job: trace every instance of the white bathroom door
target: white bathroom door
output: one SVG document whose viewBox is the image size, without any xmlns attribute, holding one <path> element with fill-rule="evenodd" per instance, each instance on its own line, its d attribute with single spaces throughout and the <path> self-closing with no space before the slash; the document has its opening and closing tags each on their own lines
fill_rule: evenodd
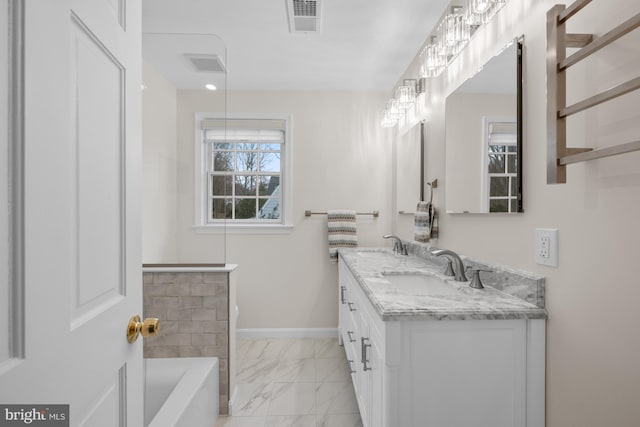
<svg viewBox="0 0 640 427">
<path fill-rule="evenodd" d="M 24 356 L 0 363 L 0 405 L 21 405 L 26 413 L 35 405 L 70 404 L 70 426 L 105 427 L 123 426 L 138 427 L 143 425 L 143 376 L 142 342 L 127 343 L 126 333 L 129 317 L 142 312 L 140 176 L 141 172 L 140 113 L 141 33 L 140 2 L 123 0 L 24 0 L 24 15 L 24 327 L 11 332 L 24 337 Z M 0 424 L 4 425 L 2 417 L 22 416 L 12 409 L 0 411 Z M 61 415 L 56 407 L 37 416 Z"/>
</svg>

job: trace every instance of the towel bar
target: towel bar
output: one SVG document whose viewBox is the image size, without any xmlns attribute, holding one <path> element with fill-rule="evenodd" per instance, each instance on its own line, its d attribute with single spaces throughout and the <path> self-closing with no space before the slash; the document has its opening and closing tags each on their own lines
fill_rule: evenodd
<svg viewBox="0 0 640 427">
<path fill-rule="evenodd" d="M 556 5 L 547 12 L 547 184 L 566 183 L 566 165 L 640 150 L 640 141 L 632 141 L 601 149 L 567 147 L 566 132 L 566 123 L 567 117 L 636 90 L 640 89 L 640 76 L 569 106 L 566 105 L 566 73 L 567 69 L 628 33 L 640 27 L 640 12 L 598 38 L 588 34 L 570 34 L 566 32 L 566 22 L 593 0 L 577 0 L 568 7 L 564 5 Z M 581 47 L 577 52 L 567 58 L 566 53 L 567 47 Z"/>
<path fill-rule="evenodd" d="M 371 215 L 375 218 L 379 217 L 379 210 L 375 210 L 371 212 L 356 212 L 356 215 Z M 305 217 L 308 217 L 312 215 L 327 215 L 327 212 L 313 212 L 310 210 L 305 210 Z"/>
</svg>

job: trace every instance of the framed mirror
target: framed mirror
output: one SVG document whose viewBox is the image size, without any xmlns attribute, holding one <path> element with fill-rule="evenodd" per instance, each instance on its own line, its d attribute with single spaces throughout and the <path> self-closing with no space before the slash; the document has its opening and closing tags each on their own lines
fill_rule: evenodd
<svg viewBox="0 0 640 427">
<path fill-rule="evenodd" d="M 514 40 L 500 50 L 476 73 L 451 93 L 446 100 L 445 113 L 446 201 L 446 210 L 450 213 L 523 213 L 522 174 L 522 60 L 523 36 Z"/>
</svg>

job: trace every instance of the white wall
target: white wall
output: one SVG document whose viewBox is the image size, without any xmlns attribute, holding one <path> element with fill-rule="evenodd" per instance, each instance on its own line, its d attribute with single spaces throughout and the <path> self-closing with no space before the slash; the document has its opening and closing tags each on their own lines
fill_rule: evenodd
<svg viewBox="0 0 640 427">
<path fill-rule="evenodd" d="M 142 98 L 143 104 L 143 173 L 144 177 L 143 198 L 143 263 L 152 263 L 175 262 L 177 258 L 177 240 L 176 229 L 177 207 L 177 174 L 176 109 L 176 89 L 150 65 L 143 61 L 143 83 L 145 87 Z"/>
<path fill-rule="evenodd" d="M 226 241 L 226 262 L 238 264 L 238 282 L 239 328 L 332 328 L 337 326 L 337 267 L 328 260 L 326 215 L 304 217 L 304 210 L 353 209 L 359 211 L 381 210 L 380 218 L 361 216 L 357 221 L 359 245 L 378 246 L 387 243 L 380 237 L 390 231 L 391 181 L 391 145 L 389 131 L 379 127 L 379 111 L 385 100 L 385 94 L 375 93 L 301 92 L 253 92 L 230 91 L 228 95 L 228 113 L 286 113 L 292 116 L 293 176 L 293 231 L 285 234 L 234 234 L 227 230 Z M 212 234 L 195 234 L 191 228 L 193 224 L 193 115 L 197 112 L 210 112 L 220 94 L 204 91 L 178 91 L 179 154 L 178 187 L 178 262 L 200 261 L 205 254 L 215 257 L 225 236 Z"/>
<path fill-rule="evenodd" d="M 525 34 L 524 153 L 524 214 L 508 216 L 441 214 L 439 246 L 489 262 L 504 264 L 541 274 L 546 277 L 548 318 L 547 341 L 547 427 L 600 427 L 605 426 L 628 427 L 640 425 L 640 346 L 639 320 L 640 283 L 636 270 L 640 245 L 640 152 L 568 166 L 568 184 L 546 185 L 546 11 L 557 2 L 511 0 L 494 23 L 477 35 L 448 72 L 432 85 L 432 102 L 424 107 L 428 114 L 428 147 L 425 155 L 427 180 L 440 178 L 436 198 L 441 204 L 448 190 L 445 178 L 445 116 L 444 97 L 507 39 Z M 603 147 L 613 143 L 637 140 L 640 132 L 640 94 L 635 93 L 570 119 L 569 145 Z M 637 30 L 599 53 L 578 69 L 569 72 L 570 102 L 638 76 L 640 72 L 640 31 Z M 602 34 L 640 11 L 638 0 L 594 1 L 569 22 L 569 32 Z M 560 263 L 558 269 L 536 265 L 533 258 L 534 229 L 538 227 L 552 227 L 560 230 Z M 411 238 L 408 218 L 398 217 L 396 228 L 404 232 L 404 238 Z"/>
</svg>

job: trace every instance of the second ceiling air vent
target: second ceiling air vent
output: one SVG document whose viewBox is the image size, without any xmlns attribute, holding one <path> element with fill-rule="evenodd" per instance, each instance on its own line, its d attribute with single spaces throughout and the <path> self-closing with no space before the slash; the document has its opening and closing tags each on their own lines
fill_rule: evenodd
<svg viewBox="0 0 640 427">
<path fill-rule="evenodd" d="M 320 0 L 286 0 L 289 23 L 289 29 L 291 33 L 318 33 L 320 30 Z"/>
<path fill-rule="evenodd" d="M 226 71 L 225 66 L 222 60 L 218 55 L 214 54 L 196 54 L 186 53 L 182 55 L 189 61 L 189 62 L 197 72 L 219 73 L 223 73 Z"/>
</svg>

